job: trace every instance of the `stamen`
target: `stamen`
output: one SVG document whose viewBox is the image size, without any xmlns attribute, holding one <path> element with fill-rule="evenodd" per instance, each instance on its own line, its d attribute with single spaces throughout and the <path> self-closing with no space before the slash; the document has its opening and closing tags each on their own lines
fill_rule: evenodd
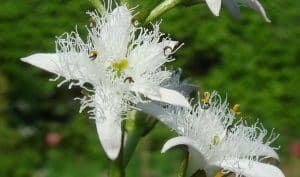
<svg viewBox="0 0 300 177">
<path fill-rule="evenodd" d="M 124 79 L 124 83 L 128 81 L 130 83 L 134 83 L 134 81 L 132 77 L 127 77 Z"/>
<path fill-rule="evenodd" d="M 90 18 L 89 21 L 91 27 L 95 27 L 97 24 L 96 19 L 94 18 Z"/>
<path fill-rule="evenodd" d="M 93 60 L 95 60 L 97 58 L 98 54 L 99 53 L 95 50 L 91 50 L 89 53 L 89 58 Z"/>
<path fill-rule="evenodd" d="M 230 109 L 231 112 L 237 115 L 240 115 L 241 113 L 240 111 L 239 113 L 240 104 L 235 104 L 232 109 Z"/>
<path fill-rule="evenodd" d="M 138 20 L 134 17 L 131 19 L 131 24 L 135 27 L 137 27 L 139 24 Z"/>
<path fill-rule="evenodd" d="M 202 99 L 201 100 L 205 106 L 209 107 L 210 105 L 210 93 L 208 92 L 204 92 L 204 98 Z"/>
<path fill-rule="evenodd" d="M 223 177 L 224 174 L 220 171 L 218 171 L 215 176 L 216 177 Z"/>
<path fill-rule="evenodd" d="M 173 49 L 171 48 L 173 47 L 167 46 L 166 47 L 165 46 L 163 50 L 165 51 L 163 51 L 165 56 L 167 56 L 171 54 Z"/>
</svg>

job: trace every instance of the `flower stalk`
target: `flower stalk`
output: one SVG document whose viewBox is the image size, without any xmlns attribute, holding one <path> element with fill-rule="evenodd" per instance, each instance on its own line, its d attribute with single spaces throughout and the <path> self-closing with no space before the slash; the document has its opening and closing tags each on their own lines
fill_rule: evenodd
<svg viewBox="0 0 300 177">
<path fill-rule="evenodd" d="M 126 144 L 124 148 L 123 162 L 123 166 L 126 167 L 128 164 L 139 142 L 141 138 L 148 134 L 155 126 L 158 120 L 150 117 L 147 118 L 139 116 L 136 116 L 133 128 L 128 137 Z"/>
<path fill-rule="evenodd" d="M 103 14 L 107 11 L 106 10 L 101 0 L 89 0 L 92 4 L 97 10 L 99 12 L 102 14 Z"/>
<path fill-rule="evenodd" d="M 185 0 L 166 0 L 160 4 L 153 9 L 150 13 L 148 17 L 146 18 L 145 23 L 146 24 L 147 24 L 154 20 L 169 10 L 173 8 L 183 2 Z"/>
<path fill-rule="evenodd" d="M 111 177 L 122 177 L 126 176 L 124 174 L 124 169 L 121 162 L 122 162 L 121 158 L 119 158 L 117 159 L 113 161 L 112 160 L 109 167 L 108 176 Z"/>
<path fill-rule="evenodd" d="M 182 162 L 181 162 L 179 170 L 178 177 L 185 177 L 186 175 L 188 164 L 189 153 L 186 149 L 186 151 L 184 151 Z"/>
</svg>

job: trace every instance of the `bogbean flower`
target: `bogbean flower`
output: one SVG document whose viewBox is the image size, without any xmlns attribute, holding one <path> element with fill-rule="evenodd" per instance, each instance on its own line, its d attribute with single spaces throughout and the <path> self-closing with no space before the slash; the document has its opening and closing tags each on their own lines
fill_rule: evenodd
<svg viewBox="0 0 300 177">
<path fill-rule="evenodd" d="M 182 94 L 174 90 L 168 89 L 164 87 L 164 82 L 172 77 L 172 71 L 167 70 L 163 64 L 174 60 L 171 56 L 178 48 L 177 42 L 172 40 L 159 31 L 159 24 L 154 24 L 152 31 L 137 26 L 137 23 L 132 14 L 132 10 L 128 9 L 124 6 L 118 6 L 113 9 L 109 6 L 108 10 L 104 15 L 100 16 L 95 12 L 90 12 L 91 19 L 91 23 L 88 28 L 88 35 L 86 43 L 81 39 L 77 31 L 65 34 L 58 38 L 56 42 L 56 53 L 41 53 L 32 55 L 21 59 L 26 62 L 57 75 L 56 80 L 62 77 L 64 79 L 58 86 L 66 82 L 70 82 L 69 87 L 78 86 L 84 89 L 87 95 L 80 99 L 81 103 L 81 111 L 87 108 L 91 119 L 95 119 L 98 134 L 101 143 L 106 153 L 110 159 L 114 159 L 118 156 L 121 144 L 121 123 L 122 119 L 128 110 L 133 108 L 136 103 L 140 102 L 144 103 L 152 100 L 186 107 L 190 107 L 189 103 Z"/>
<path fill-rule="evenodd" d="M 140 104 L 140 108 L 145 108 L 145 111 L 156 117 L 176 132 L 179 136 L 171 139 L 166 142 L 162 149 L 163 153 L 175 146 L 184 145 L 188 146 L 189 156 L 187 175 L 190 176 L 199 170 L 204 170 L 208 177 L 221 176 L 230 172 L 234 172 L 237 176 L 254 177 L 285 177 L 280 169 L 272 165 L 261 162 L 267 158 L 272 158 L 279 160 L 276 149 L 270 146 L 273 141 L 277 139 L 278 135 L 274 134 L 273 131 L 269 134 L 259 123 L 249 126 L 243 120 L 235 120 L 238 113 L 238 105 L 236 105 L 230 110 L 226 101 L 222 102 L 220 96 L 215 92 L 212 95 L 206 92 L 206 97 L 202 99 L 203 103 L 196 104 L 192 109 L 186 108 L 181 108 L 173 106 L 162 107 L 157 104 L 150 103 Z"/>
<path fill-rule="evenodd" d="M 262 15 L 266 22 L 271 22 L 266 13 L 263 7 L 259 1 L 257 0 L 205 0 L 208 6 L 214 15 L 219 16 L 219 13 L 221 8 L 221 4 L 223 4 L 230 12 L 233 16 L 239 19 L 240 17 L 240 6 L 243 6 L 248 7 L 254 10 L 260 14 Z"/>
</svg>

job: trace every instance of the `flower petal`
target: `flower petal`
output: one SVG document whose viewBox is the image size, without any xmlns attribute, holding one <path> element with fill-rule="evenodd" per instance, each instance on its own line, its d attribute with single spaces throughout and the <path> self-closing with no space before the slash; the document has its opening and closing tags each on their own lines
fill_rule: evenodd
<svg viewBox="0 0 300 177">
<path fill-rule="evenodd" d="M 193 147 L 191 148 L 197 149 L 197 143 L 193 140 L 188 137 L 182 136 L 177 136 L 179 137 L 172 138 L 167 141 L 164 145 L 161 151 L 163 153 L 164 153 L 170 149 L 176 146 L 181 145 L 187 145 L 189 147 Z"/>
<path fill-rule="evenodd" d="M 190 147 L 189 148 L 189 156 L 188 165 L 187 169 L 186 176 L 191 176 L 196 173 L 199 169 L 203 169 L 204 167 L 205 162 L 206 162 L 202 154 L 194 148 Z"/>
<path fill-rule="evenodd" d="M 256 150 L 259 152 L 255 152 L 255 155 L 261 156 L 274 158 L 275 159 L 279 161 L 280 158 L 279 157 L 276 151 L 271 147 L 265 144 L 260 144 L 256 146 L 262 147 Z"/>
<path fill-rule="evenodd" d="M 117 121 L 113 119 L 104 119 L 106 120 L 97 121 L 96 119 L 96 126 L 98 135 L 103 148 L 109 158 L 112 160 L 116 159 L 118 156 L 121 146 L 121 121 Z"/>
<path fill-rule="evenodd" d="M 161 35 L 149 36 L 149 34 L 144 34 L 144 37 L 140 39 L 137 39 L 137 41 L 144 41 L 144 42 L 136 46 L 133 50 L 129 52 L 128 58 L 129 62 L 129 65 L 136 69 L 134 71 L 140 75 L 146 72 L 153 72 L 155 71 L 165 63 L 170 61 L 170 57 L 169 55 L 173 53 L 176 48 L 175 46 L 179 43 L 177 41 L 173 41 L 169 39 L 161 39 L 164 41 L 159 42 L 160 36 Z M 158 29 L 157 29 L 152 33 L 156 33 L 160 34 Z M 159 27 L 154 27 L 157 28 Z"/>
<path fill-rule="evenodd" d="M 190 104 L 189 103 L 185 97 L 180 93 L 174 90 L 172 90 L 160 87 L 158 88 L 156 93 L 151 92 L 147 89 L 142 87 L 138 87 L 138 92 L 142 93 L 145 96 L 152 100 L 166 103 L 174 105 L 181 106 L 189 108 L 191 108 Z"/>
<path fill-rule="evenodd" d="M 54 53 L 36 53 L 38 54 L 34 54 L 27 57 L 21 58 L 21 61 L 25 62 L 40 68 L 53 73 L 57 74 L 59 70 L 57 63 L 59 59 L 58 55 Z"/>
<path fill-rule="evenodd" d="M 272 21 L 268 18 L 266 13 L 265 10 L 261 4 L 258 0 L 245 0 L 245 2 L 248 6 L 262 15 L 266 22 L 270 22 Z"/>
<path fill-rule="evenodd" d="M 52 53 L 46 54 L 48 53 L 40 53 L 34 54 L 24 58 L 21 58 L 21 61 L 25 62 L 42 69 L 55 74 L 63 77 L 69 80 L 73 79 L 78 80 L 82 83 L 86 82 L 93 83 L 99 83 L 99 77 L 103 75 L 102 72 L 103 70 L 100 65 L 96 65 L 88 59 L 88 56 L 84 53 L 80 53 L 68 52 L 63 54 Z"/>
<path fill-rule="evenodd" d="M 103 23 L 96 35 L 92 37 L 95 43 L 97 49 L 101 51 L 104 58 L 110 57 L 115 59 L 117 60 L 121 59 L 126 56 L 127 49 L 131 36 L 131 32 L 133 32 L 133 25 L 131 24 L 132 16 L 130 10 L 129 10 L 123 6 L 118 6 L 120 7 L 117 7 L 110 13 L 108 15 L 105 23 Z"/>
<path fill-rule="evenodd" d="M 137 104 L 136 107 L 142 111 L 156 118 L 167 126 L 172 129 L 174 129 L 176 128 L 176 124 L 175 126 L 173 119 L 170 114 L 171 113 L 167 113 L 159 103 L 152 102 L 142 103 L 141 102 Z"/>
<path fill-rule="evenodd" d="M 187 176 L 189 176 L 193 175 L 196 171 L 200 169 L 204 169 L 207 163 L 202 153 L 201 152 L 197 150 L 197 143 L 193 140 L 188 137 L 182 136 L 178 136 L 167 141 L 164 145 L 161 151 L 163 153 L 176 146 L 181 145 L 187 145 L 188 147 L 189 154 L 189 158 L 187 172 Z"/>
<path fill-rule="evenodd" d="M 240 19 L 240 9 L 238 5 L 235 0 L 222 0 L 222 2 L 226 8 L 230 11 L 231 15 L 237 19 Z"/>
<path fill-rule="evenodd" d="M 242 175 L 246 177 L 284 177 L 284 175 L 280 169 L 272 165 L 267 164 L 259 162 L 253 161 L 246 159 L 229 159 L 231 160 L 226 160 L 222 161 L 217 165 L 227 170 L 228 170 Z"/>
<path fill-rule="evenodd" d="M 221 7 L 221 2 L 223 1 L 219 0 L 205 0 L 208 6 L 212 12 L 215 16 L 219 16 L 219 14 Z"/>
</svg>

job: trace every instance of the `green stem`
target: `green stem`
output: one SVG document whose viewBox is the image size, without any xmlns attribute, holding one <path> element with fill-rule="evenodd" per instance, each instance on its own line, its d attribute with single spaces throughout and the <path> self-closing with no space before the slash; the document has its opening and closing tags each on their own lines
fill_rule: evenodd
<svg viewBox="0 0 300 177">
<path fill-rule="evenodd" d="M 147 24 L 163 14 L 164 13 L 171 9 L 177 5 L 183 2 L 185 0 L 166 0 L 160 4 L 153 9 L 150 13 L 148 17 L 146 18 L 145 23 L 146 24 Z"/>
<path fill-rule="evenodd" d="M 123 166 L 122 165 L 122 161 L 121 159 L 117 159 L 113 161 L 112 160 L 109 167 L 108 176 L 111 177 L 122 177 L 126 176 L 124 174 Z"/>
<path fill-rule="evenodd" d="M 145 136 L 153 129 L 157 122 L 157 120 L 153 118 L 149 117 L 148 118 L 137 116 L 135 120 L 134 125 L 132 131 L 128 134 L 128 138 L 126 144 L 124 148 L 123 161 L 123 165 L 125 168 L 128 164 L 141 138 Z"/>
<path fill-rule="evenodd" d="M 188 165 L 189 153 L 187 149 L 185 152 L 184 150 L 184 156 L 182 161 L 180 165 L 179 174 L 178 172 L 178 177 L 185 177 L 186 175 Z"/>
<path fill-rule="evenodd" d="M 128 136 L 128 137 L 125 148 L 124 149 L 124 156 L 123 163 L 124 167 L 126 167 L 130 160 L 134 152 L 139 141 L 142 137 L 143 133 L 143 130 L 135 126 L 134 127 L 132 131 Z"/>
<path fill-rule="evenodd" d="M 102 14 L 103 14 L 107 11 L 106 10 L 102 2 L 102 0 L 89 0 L 92 4 L 97 10 L 99 12 Z"/>
<path fill-rule="evenodd" d="M 126 5 L 128 5 L 128 0 L 120 0 L 121 4 Z"/>
</svg>

